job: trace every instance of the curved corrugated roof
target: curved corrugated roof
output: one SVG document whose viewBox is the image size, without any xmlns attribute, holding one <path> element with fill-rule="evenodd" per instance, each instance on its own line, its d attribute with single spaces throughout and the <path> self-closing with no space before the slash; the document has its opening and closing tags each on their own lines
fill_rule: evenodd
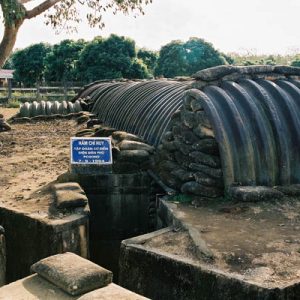
<svg viewBox="0 0 300 300">
<path fill-rule="evenodd" d="M 237 82 L 224 81 L 220 86 L 206 86 L 203 91 L 193 90 L 197 95 L 210 119 L 219 145 L 225 182 L 226 186 L 236 183 L 247 185 L 286 185 L 300 182 L 300 82 L 288 79 L 283 79 L 272 81 L 261 79 L 253 80 L 245 79 Z"/>
<path fill-rule="evenodd" d="M 92 113 L 96 114 L 101 121 L 110 126 L 139 135 L 151 144 L 158 145 L 163 133 L 166 129 L 171 119 L 171 115 L 182 105 L 182 96 L 188 82 L 164 81 L 152 80 L 154 81 L 135 82 L 103 83 L 97 84 L 88 88 L 86 94 L 84 91 L 84 96 L 90 95 L 94 104 L 92 109 Z"/>
</svg>

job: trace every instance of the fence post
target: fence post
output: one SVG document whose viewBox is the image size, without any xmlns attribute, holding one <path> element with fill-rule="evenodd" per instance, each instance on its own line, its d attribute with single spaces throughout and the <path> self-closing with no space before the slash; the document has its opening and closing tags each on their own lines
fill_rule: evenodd
<svg viewBox="0 0 300 300">
<path fill-rule="evenodd" d="M 8 79 L 8 99 L 9 101 L 12 97 L 12 79 Z"/>
<path fill-rule="evenodd" d="M 36 99 L 39 100 L 40 98 L 40 86 L 38 82 L 36 84 Z"/>
<path fill-rule="evenodd" d="M 68 87 L 67 89 L 67 84 L 66 80 L 63 80 L 63 90 L 64 100 L 67 100 L 67 91 Z"/>
</svg>

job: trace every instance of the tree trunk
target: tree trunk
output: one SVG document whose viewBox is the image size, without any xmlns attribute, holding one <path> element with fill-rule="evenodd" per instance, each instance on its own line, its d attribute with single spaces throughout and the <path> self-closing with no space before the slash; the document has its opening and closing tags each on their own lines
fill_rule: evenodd
<svg viewBox="0 0 300 300">
<path fill-rule="evenodd" d="M 6 23 L 3 38 L 0 44 L 0 70 L 4 65 L 5 63 L 12 51 L 16 41 L 17 34 L 21 25 L 23 24 L 24 19 L 16 21 L 14 24 L 8 25 Z"/>
</svg>

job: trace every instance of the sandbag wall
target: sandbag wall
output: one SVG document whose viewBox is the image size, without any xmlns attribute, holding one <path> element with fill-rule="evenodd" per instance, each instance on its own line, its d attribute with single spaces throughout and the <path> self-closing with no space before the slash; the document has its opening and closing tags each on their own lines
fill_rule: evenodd
<svg viewBox="0 0 300 300">
<path fill-rule="evenodd" d="M 185 92 L 183 96 L 184 100 L 183 106 L 178 111 L 173 114 L 172 119 L 166 131 L 163 136 L 161 145 L 159 145 L 157 153 L 157 170 L 161 178 L 167 185 L 184 193 L 197 195 L 206 198 L 215 198 L 223 195 L 223 179 L 218 145 L 215 139 L 211 124 L 201 104 L 193 92 L 189 91 Z"/>
<path fill-rule="evenodd" d="M 52 102 L 53 101 L 39 101 L 41 102 L 33 101 L 32 103 L 28 102 L 26 102 L 20 106 L 20 110 L 19 117 L 23 118 L 24 117 L 30 118 L 33 117 L 40 116 L 63 115 L 67 115 L 73 113 L 77 113 L 83 110 L 82 109 L 79 99 L 73 103 L 69 101 L 64 101 L 60 102 L 56 101 Z"/>
</svg>

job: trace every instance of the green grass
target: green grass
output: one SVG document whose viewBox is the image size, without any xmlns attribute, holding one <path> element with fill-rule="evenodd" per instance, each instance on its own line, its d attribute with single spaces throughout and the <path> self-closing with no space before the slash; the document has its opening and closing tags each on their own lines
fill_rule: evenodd
<svg viewBox="0 0 300 300">
<path fill-rule="evenodd" d="M 6 107 L 9 108 L 19 108 L 21 103 L 21 102 L 16 99 L 10 99 L 7 104 Z"/>
</svg>

